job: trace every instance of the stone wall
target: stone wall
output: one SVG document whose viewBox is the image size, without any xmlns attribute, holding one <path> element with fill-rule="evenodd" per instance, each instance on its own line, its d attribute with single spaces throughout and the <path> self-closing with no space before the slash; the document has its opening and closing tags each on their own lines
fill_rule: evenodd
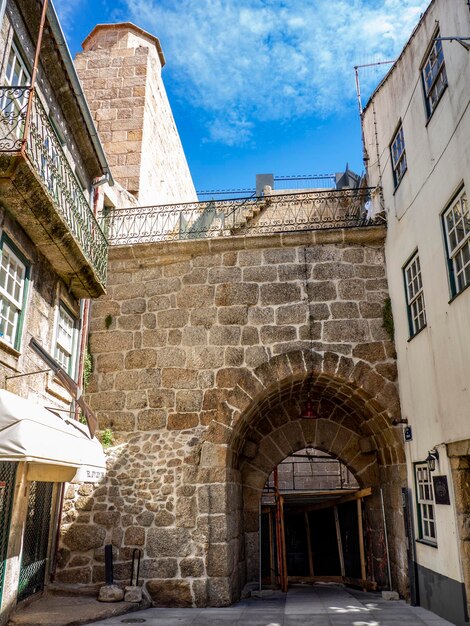
<svg viewBox="0 0 470 626">
<path fill-rule="evenodd" d="M 66 496 L 59 581 L 98 584 L 104 580 L 103 548 L 106 543 L 114 544 L 116 578 L 122 582 L 129 577 L 131 552 L 135 546 L 143 550 L 142 576 L 154 602 L 167 606 L 227 604 L 237 598 L 245 581 L 256 576 L 258 505 L 262 487 L 275 465 L 294 452 L 310 445 L 341 459 L 354 474 L 361 486 L 381 486 L 380 468 L 390 468 L 388 489 L 402 486 L 402 441 L 390 424 L 399 413 L 393 344 L 382 327 L 382 309 L 387 293 L 383 252 L 383 227 L 116 247 L 111 249 L 108 295 L 93 303 L 90 344 L 96 368 L 88 397 L 102 428 L 112 429 L 116 441 L 110 452 L 107 482 L 93 489 L 69 490 Z M 310 393 L 318 419 L 306 420 L 298 417 Z M 398 522 L 390 539 L 392 552 L 399 552 L 404 535 Z M 384 564 L 383 535 L 372 538 L 374 558 Z M 379 527 L 380 505 L 376 496 L 370 507 L 372 526 Z M 393 584 L 406 592 L 406 577 L 395 567 Z"/>
<path fill-rule="evenodd" d="M 197 197 L 161 76 L 164 59 L 158 39 L 132 24 L 97 25 L 83 43 L 84 52 L 78 54 L 75 63 L 115 179 L 137 198 L 141 206 L 197 201 Z"/>
</svg>

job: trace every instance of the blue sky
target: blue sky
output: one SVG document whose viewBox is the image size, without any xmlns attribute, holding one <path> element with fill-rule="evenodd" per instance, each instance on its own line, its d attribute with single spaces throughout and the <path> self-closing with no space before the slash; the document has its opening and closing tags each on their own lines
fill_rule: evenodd
<svg viewBox="0 0 470 626">
<path fill-rule="evenodd" d="M 363 170 L 358 111 L 353 66 L 396 58 L 429 0 L 53 0 L 73 56 L 81 49 L 81 43 L 96 23 L 131 21 L 160 38 L 167 63 L 163 71 L 163 77 L 193 178 L 197 189 L 254 188 L 256 173 L 272 173 L 276 175 L 321 174 L 341 171 L 347 162 L 358 174 Z M 387 69 L 383 67 L 360 70 L 361 90 L 365 99 Z"/>
</svg>

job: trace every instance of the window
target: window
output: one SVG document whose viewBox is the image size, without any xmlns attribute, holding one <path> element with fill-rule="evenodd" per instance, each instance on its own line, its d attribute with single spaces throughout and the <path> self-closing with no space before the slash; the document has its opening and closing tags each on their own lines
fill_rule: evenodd
<svg viewBox="0 0 470 626">
<path fill-rule="evenodd" d="M 401 123 L 394 137 L 390 146 L 394 181 L 395 188 L 397 188 L 407 169 L 407 165 L 403 131 Z"/>
<path fill-rule="evenodd" d="M 67 373 L 72 376 L 74 372 L 77 338 L 77 321 L 61 303 L 58 309 L 56 327 L 54 353 L 54 357 Z"/>
<path fill-rule="evenodd" d="M 452 294 L 455 295 L 461 291 L 470 284 L 470 216 L 467 198 L 465 190 L 461 190 L 454 199 L 443 215 L 451 288 Z"/>
<path fill-rule="evenodd" d="M 17 254 L 14 253 L 10 246 L 3 242 L 1 251 L 0 272 L 0 336 L 3 340 L 14 348 L 19 348 L 22 321 L 25 305 L 25 300 L 27 271 L 27 267 Z"/>
<path fill-rule="evenodd" d="M 22 137 L 24 118 L 28 97 L 28 90 L 4 90 L 4 94 L 0 102 L 2 116 L 0 121 L 6 126 L 2 130 L 4 140 L 8 138 L 13 142 Z M 12 42 L 8 58 L 5 76 L 5 84 L 14 87 L 24 87 L 30 85 L 31 78 L 28 70 L 14 42 Z"/>
<path fill-rule="evenodd" d="M 416 253 L 407 264 L 404 268 L 405 287 L 409 321 L 410 333 L 410 337 L 416 335 L 420 330 L 426 326 L 426 317 L 424 295 L 422 283 L 419 255 Z"/>
<path fill-rule="evenodd" d="M 418 507 L 419 535 L 420 539 L 436 544 L 437 540 L 434 497 L 432 481 L 429 469 L 426 463 L 415 464 L 415 472 L 417 496 Z"/>
<path fill-rule="evenodd" d="M 21 86 L 27 86 L 30 84 L 31 78 L 30 74 L 14 42 L 12 42 L 8 59 L 5 78 L 5 81 L 7 85 L 18 87 Z"/>
<path fill-rule="evenodd" d="M 436 33 L 432 46 L 424 62 L 422 74 L 426 103 L 428 117 L 430 117 L 437 105 L 441 96 L 447 85 L 447 79 L 442 47 L 442 42 L 438 38 L 440 33 Z"/>
</svg>

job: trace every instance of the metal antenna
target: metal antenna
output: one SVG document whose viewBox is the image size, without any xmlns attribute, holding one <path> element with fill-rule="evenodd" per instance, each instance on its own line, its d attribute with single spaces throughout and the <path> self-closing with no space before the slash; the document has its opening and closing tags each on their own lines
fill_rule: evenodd
<svg viewBox="0 0 470 626">
<path fill-rule="evenodd" d="M 359 111 L 361 123 L 361 136 L 363 152 L 363 160 L 365 168 L 367 169 L 368 156 L 365 144 L 365 141 L 363 125 L 362 123 L 363 111 L 360 88 L 359 73 L 359 69 L 363 68 L 395 63 L 395 60 L 388 60 L 386 61 L 380 61 L 372 63 L 358 65 L 354 65 L 357 97 Z"/>
</svg>

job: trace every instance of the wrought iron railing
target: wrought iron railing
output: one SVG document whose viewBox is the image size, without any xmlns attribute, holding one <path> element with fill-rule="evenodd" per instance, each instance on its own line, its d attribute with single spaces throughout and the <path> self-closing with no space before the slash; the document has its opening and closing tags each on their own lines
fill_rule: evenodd
<svg viewBox="0 0 470 626">
<path fill-rule="evenodd" d="M 5 87 L 0 87 L 0 152 L 15 153 L 23 153 L 27 158 L 40 178 L 57 211 L 67 224 L 71 233 L 89 262 L 93 267 L 103 286 L 106 281 L 108 243 L 75 175 L 47 114 L 37 94 L 28 87 Z M 31 114 L 27 121 L 28 100 L 32 96 Z"/>
<path fill-rule="evenodd" d="M 251 235 L 310 230 L 367 226 L 374 223 L 368 216 L 370 212 L 370 188 L 357 189 L 328 190 L 278 194 L 254 198 L 199 202 L 161 206 L 139 207 L 112 210 L 105 218 L 107 236 L 111 245 L 196 239 L 240 235 Z"/>
</svg>

